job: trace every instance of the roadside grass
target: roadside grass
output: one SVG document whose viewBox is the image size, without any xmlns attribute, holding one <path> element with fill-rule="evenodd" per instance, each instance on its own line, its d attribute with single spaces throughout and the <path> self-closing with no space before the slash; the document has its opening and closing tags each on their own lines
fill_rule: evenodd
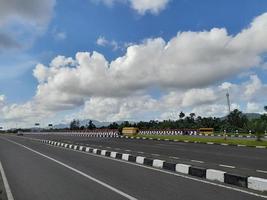
<svg viewBox="0 0 267 200">
<path fill-rule="evenodd" d="M 217 144 L 222 144 L 237 145 L 256 146 L 263 146 L 267 147 L 267 141 L 245 140 L 247 139 L 234 139 L 228 138 L 225 140 L 222 138 L 200 138 L 192 136 L 183 136 L 159 135 L 140 135 L 140 134 L 134 137 L 141 137 L 157 139 L 165 139 L 181 141 L 196 142 L 200 143 L 204 143 L 211 142 Z"/>
</svg>

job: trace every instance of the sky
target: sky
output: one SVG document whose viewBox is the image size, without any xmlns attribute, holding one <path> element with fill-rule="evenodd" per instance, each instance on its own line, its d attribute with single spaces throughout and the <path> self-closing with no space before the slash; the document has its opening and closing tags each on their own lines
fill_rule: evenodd
<svg viewBox="0 0 267 200">
<path fill-rule="evenodd" d="M 231 110 L 236 108 L 249 113 L 264 113 L 263 108 L 267 103 L 267 1 L 259 0 L 224 0 L 218 1 L 208 0 L 61 0 L 0 0 L 0 126 L 5 128 L 18 127 L 32 127 L 36 122 L 46 127 L 48 123 L 67 123 L 74 119 L 92 119 L 102 121 L 127 121 L 177 119 L 181 110 L 187 114 L 193 112 L 197 115 L 219 117 L 227 115 L 226 93 L 230 92 Z"/>
</svg>

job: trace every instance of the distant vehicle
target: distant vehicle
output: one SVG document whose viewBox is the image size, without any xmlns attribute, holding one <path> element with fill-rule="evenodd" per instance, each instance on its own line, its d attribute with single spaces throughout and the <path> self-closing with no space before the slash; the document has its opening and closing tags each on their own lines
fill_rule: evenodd
<svg viewBox="0 0 267 200">
<path fill-rule="evenodd" d="M 17 134 L 17 136 L 23 136 L 23 132 L 22 131 L 18 131 Z"/>
<path fill-rule="evenodd" d="M 139 133 L 139 129 L 134 127 L 124 127 L 122 130 L 122 134 L 125 136 L 134 136 L 138 134 Z"/>
<path fill-rule="evenodd" d="M 204 134 L 214 134 L 214 128 L 199 128 L 199 133 Z"/>
</svg>

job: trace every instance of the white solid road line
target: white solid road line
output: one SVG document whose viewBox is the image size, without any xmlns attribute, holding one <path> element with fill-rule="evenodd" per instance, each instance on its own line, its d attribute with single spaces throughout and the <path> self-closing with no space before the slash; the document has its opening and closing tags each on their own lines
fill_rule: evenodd
<svg viewBox="0 0 267 200">
<path fill-rule="evenodd" d="M 55 162 L 60 165 L 73 171 L 81 175 L 86 178 L 90 179 L 90 180 L 95 182 L 103 186 L 120 195 L 130 200 L 136 200 L 138 199 L 134 197 L 129 195 L 114 187 L 95 178 L 91 176 L 86 174 L 83 172 L 68 165 L 55 159 L 48 156 L 30 148 L 26 146 L 8 139 L 4 139 L 10 142 L 20 146 L 26 149 L 35 153 L 48 159 Z"/>
<path fill-rule="evenodd" d="M 267 199 L 267 196 L 265 195 L 258 194 L 250 191 L 240 189 L 240 188 L 233 187 L 213 182 L 211 182 L 207 180 L 199 179 L 194 177 L 188 176 L 181 174 L 167 171 L 160 169 L 155 168 L 139 164 L 126 161 L 122 160 L 115 159 L 110 157 L 107 157 L 99 155 L 81 151 L 74 150 L 72 149 L 55 146 L 50 146 L 56 148 L 60 148 L 69 151 L 73 151 L 79 153 L 85 154 L 90 156 L 99 157 L 99 158 L 111 160 L 115 162 L 121 162 L 130 165 L 134 165 L 139 167 L 148 169 L 171 175 L 177 176 L 178 177 L 187 179 L 202 183 L 211 185 L 227 189 L 239 192 L 250 195 Z M 18 144 L 20 145 L 19 142 Z M 11 142 L 13 142 L 12 140 Z"/>
<path fill-rule="evenodd" d="M 10 187 L 8 183 L 8 181 L 5 174 L 1 161 L 0 162 L 0 174 L 2 177 L 2 178 L 4 185 L 7 197 L 8 200 L 14 200 Z"/>
<path fill-rule="evenodd" d="M 234 166 L 227 165 L 221 164 L 219 164 L 219 166 L 228 168 L 232 168 L 232 169 L 236 167 Z"/>
</svg>

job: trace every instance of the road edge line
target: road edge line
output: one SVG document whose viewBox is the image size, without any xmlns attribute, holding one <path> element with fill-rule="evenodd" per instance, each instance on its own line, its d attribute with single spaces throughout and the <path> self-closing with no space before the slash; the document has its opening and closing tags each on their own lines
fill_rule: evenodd
<svg viewBox="0 0 267 200">
<path fill-rule="evenodd" d="M 0 173 L 3 181 L 6 194 L 8 200 L 14 200 L 14 198 L 9 185 L 6 175 L 4 171 L 4 169 L 0 160 Z"/>
</svg>

